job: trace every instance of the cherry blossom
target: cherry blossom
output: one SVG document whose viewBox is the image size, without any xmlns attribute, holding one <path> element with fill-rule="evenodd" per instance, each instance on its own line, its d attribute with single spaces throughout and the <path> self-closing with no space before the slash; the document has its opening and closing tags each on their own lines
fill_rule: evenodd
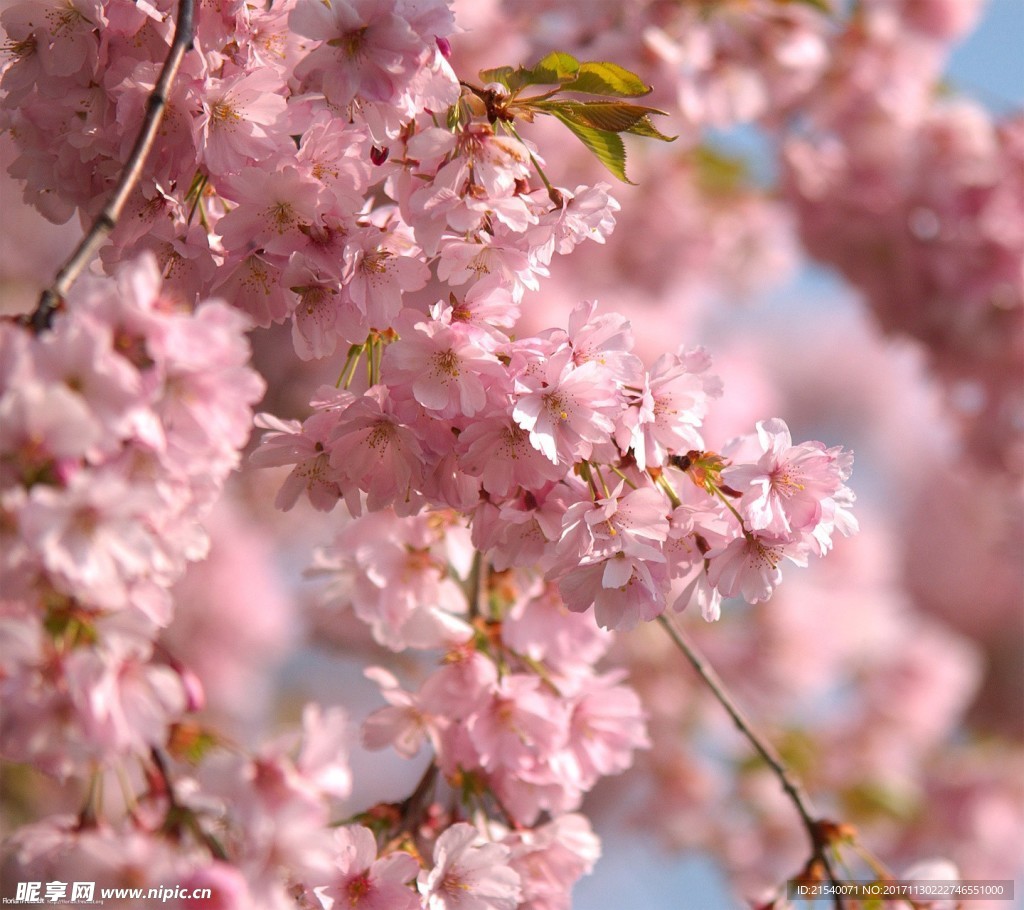
<svg viewBox="0 0 1024 910">
<path fill-rule="evenodd" d="M 782 420 L 760 421 L 757 427 L 758 441 L 764 452 L 755 464 L 728 466 L 722 473 L 723 480 L 742 493 L 739 505 L 751 529 L 778 535 L 789 535 L 816 525 L 822 517 L 822 502 L 837 492 L 841 484 L 849 475 L 849 467 L 839 459 L 840 452 L 828 452 L 823 445 L 810 443 L 793 446 L 788 428 Z"/>
<path fill-rule="evenodd" d="M 509 849 L 500 844 L 483 842 L 475 827 L 458 823 L 445 831 L 437 840 L 434 850 L 434 865 L 432 869 L 421 871 L 418 878 L 419 886 L 429 910 L 450 910 L 455 907 L 477 910 L 513 910 L 518 904 L 521 894 L 521 877 L 509 865 Z"/>
<path fill-rule="evenodd" d="M 550 357 L 543 366 L 541 375 L 523 375 L 518 382 L 516 403 L 512 413 L 517 424 L 529 433 L 531 444 L 553 463 L 583 461 L 592 453 L 594 444 L 606 440 L 613 427 L 612 416 L 620 409 L 619 401 L 611 384 L 605 381 L 598 363 L 586 363 L 579 367 L 574 366 L 571 349 L 564 349 Z"/>
<path fill-rule="evenodd" d="M 419 867 L 414 857 L 407 853 L 397 852 L 378 858 L 375 840 L 370 830 L 360 826 L 350 826 L 337 829 L 335 836 L 339 857 L 337 862 L 339 874 L 331 884 L 314 887 L 314 892 L 325 910 L 331 910 L 336 905 L 366 908 L 371 910 L 415 910 L 421 906 L 419 896 L 406 884 L 416 878 Z"/>
</svg>

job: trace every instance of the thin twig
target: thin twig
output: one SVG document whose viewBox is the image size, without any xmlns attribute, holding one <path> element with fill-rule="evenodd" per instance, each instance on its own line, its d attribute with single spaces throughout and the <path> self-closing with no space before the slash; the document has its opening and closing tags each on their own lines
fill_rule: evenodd
<svg viewBox="0 0 1024 910">
<path fill-rule="evenodd" d="M 481 553 L 477 552 L 478 561 L 473 565 L 476 570 L 474 596 L 478 613 L 486 613 L 489 618 L 491 612 L 488 608 L 490 585 L 490 563 Z"/>
<path fill-rule="evenodd" d="M 191 48 L 193 37 L 194 0 L 179 0 L 174 36 L 169 51 L 156 84 L 148 99 L 143 122 L 115 189 L 83 238 L 69 258 L 57 273 L 53 283 L 43 291 L 36 309 L 24 321 L 38 334 L 50 329 L 55 312 L 60 306 L 70 287 L 99 249 L 115 226 L 127 201 L 137 184 L 155 139 L 167 102 L 169 92 L 186 52 Z"/>
<path fill-rule="evenodd" d="M 834 824 L 818 818 L 808 796 L 799 782 L 794 779 L 781 757 L 772 745 L 755 731 L 751 723 L 729 694 L 717 673 L 689 643 L 667 617 L 660 615 L 658 620 L 676 646 L 686 658 L 718 701 L 724 708 L 739 730 L 779 780 L 784 791 L 797 810 L 811 841 L 813 858 L 819 860 L 830 882 L 839 882 L 827 851 L 830 846 L 829 831 L 834 830 Z M 842 910 L 844 902 L 841 896 L 836 894 L 833 901 L 837 910 Z"/>
<path fill-rule="evenodd" d="M 151 747 L 150 756 L 168 803 L 167 823 L 177 831 L 184 824 L 195 838 L 206 847 L 214 858 L 227 861 L 228 857 L 223 846 L 216 837 L 202 827 L 198 817 L 192 809 L 181 804 L 178 799 L 165 755 L 158 747 Z"/>
<path fill-rule="evenodd" d="M 401 830 L 411 833 L 419 822 L 424 811 L 429 805 L 433 795 L 439 771 L 436 760 L 432 760 L 425 770 L 412 794 L 400 804 L 401 822 Z"/>
<path fill-rule="evenodd" d="M 467 580 L 469 608 L 469 614 L 471 618 L 492 619 L 489 607 L 489 582 L 490 570 L 489 563 L 482 553 L 478 550 L 474 554 L 469 576 Z"/>
</svg>

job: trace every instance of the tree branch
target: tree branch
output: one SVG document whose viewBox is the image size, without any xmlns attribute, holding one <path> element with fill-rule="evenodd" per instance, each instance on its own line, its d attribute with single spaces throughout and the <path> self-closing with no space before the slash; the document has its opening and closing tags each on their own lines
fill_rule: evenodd
<svg viewBox="0 0 1024 910">
<path fill-rule="evenodd" d="M 838 882 L 828 851 L 837 827 L 835 823 L 818 818 L 809 798 L 800 783 L 795 780 L 779 754 L 769 742 L 755 731 L 750 721 L 732 699 L 718 674 L 689 643 L 664 614 L 658 620 L 676 646 L 686 658 L 716 699 L 724 708 L 736 726 L 779 780 L 784 791 L 797 810 L 810 839 L 812 848 L 812 861 L 818 860 L 830 882 Z M 837 910 L 842 910 L 845 901 L 836 893 L 834 903 Z"/>
<path fill-rule="evenodd" d="M 43 291 L 36 309 L 24 321 L 37 335 L 49 329 L 55 314 L 72 284 L 94 256 L 114 228 L 129 197 L 136 186 L 154 142 L 167 102 L 170 89 L 186 53 L 192 47 L 194 18 L 194 0 L 179 0 L 174 36 L 167 56 L 156 84 L 148 99 L 143 122 L 115 189 L 105 205 L 69 258 L 57 273 L 53 283 Z"/>
<path fill-rule="evenodd" d="M 156 779 L 159 783 L 168 802 L 168 810 L 164 825 L 177 834 L 182 828 L 186 829 L 217 859 L 224 861 L 228 859 L 226 851 L 217 838 L 203 828 L 198 817 L 192 809 L 181 805 L 178 800 L 166 758 L 160 748 L 152 747 L 150 753 L 153 767 L 157 773 Z"/>
</svg>

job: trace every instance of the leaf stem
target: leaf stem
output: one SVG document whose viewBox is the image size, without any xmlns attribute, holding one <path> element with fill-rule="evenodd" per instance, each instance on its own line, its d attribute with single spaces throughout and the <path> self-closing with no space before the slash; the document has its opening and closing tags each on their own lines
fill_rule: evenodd
<svg viewBox="0 0 1024 910">
<path fill-rule="evenodd" d="M 664 474 L 659 474 L 655 482 L 668 498 L 673 508 L 677 508 L 683 504 L 680 497 Z"/>
<path fill-rule="evenodd" d="M 354 374 L 357 367 L 365 346 L 365 342 L 361 345 L 351 345 L 348 352 L 345 364 L 336 383 L 336 388 L 341 388 L 348 389 L 354 377 Z"/>
</svg>

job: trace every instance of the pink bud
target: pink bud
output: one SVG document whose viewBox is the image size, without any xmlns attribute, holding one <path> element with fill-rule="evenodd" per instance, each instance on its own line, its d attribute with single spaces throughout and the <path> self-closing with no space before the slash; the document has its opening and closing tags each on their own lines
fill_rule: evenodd
<svg viewBox="0 0 1024 910">
<path fill-rule="evenodd" d="M 205 692 L 201 681 L 194 671 L 176 660 L 171 660 L 171 666 L 179 676 L 186 698 L 186 710 L 191 713 L 201 711 L 205 706 Z"/>
</svg>

